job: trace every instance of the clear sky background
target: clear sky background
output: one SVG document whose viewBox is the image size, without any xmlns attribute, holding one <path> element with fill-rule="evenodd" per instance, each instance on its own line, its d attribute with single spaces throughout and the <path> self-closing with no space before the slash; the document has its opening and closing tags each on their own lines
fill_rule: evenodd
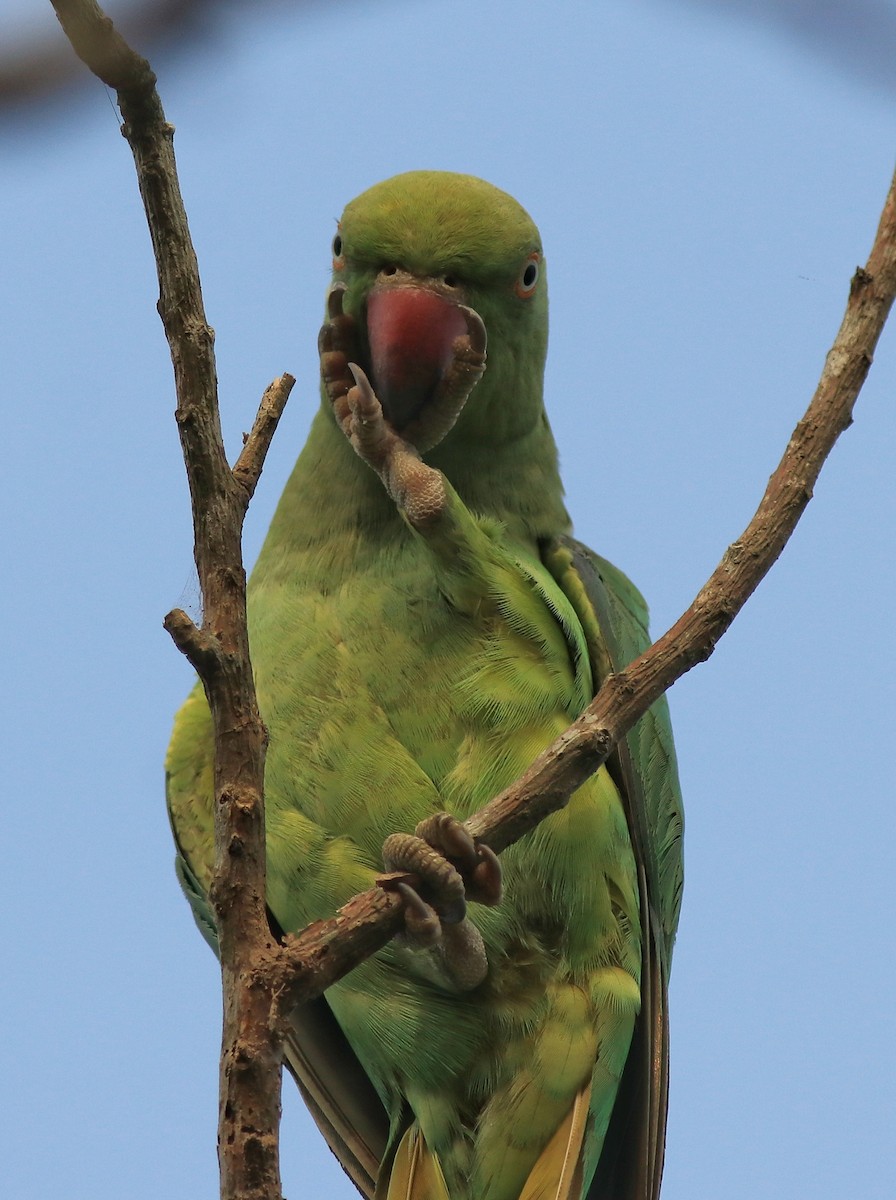
<svg viewBox="0 0 896 1200">
<path fill-rule="evenodd" d="M 316 342 L 335 222 L 345 202 L 379 178 L 431 166 L 480 174 L 518 197 L 541 226 L 549 265 L 553 323 L 546 389 L 578 535 L 627 570 L 650 599 L 656 634 L 673 622 L 748 519 L 814 387 L 857 264 L 865 261 L 893 165 L 896 23 L 893 4 L 595 0 L 400 0 L 378 4 L 210 6 L 196 35 L 152 54 L 177 154 L 217 347 L 224 424 L 233 455 L 267 382 L 286 369 L 299 379 L 247 522 L 246 556 L 252 562 L 317 400 Z M 3 695 L 0 1046 L 2 1192 L 15 1200 L 195 1200 L 216 1195 L 217 970 L 176 887 L 162 792 L 162 761 L 174 711 L 192 675 L 160 627 L 169 607 L 196 604 L 188 501 L 174 422 L 170 361 L 155 307 L 158 287 L 130 156 L 105 89 L 86 75 L 63 96 L 5 112 L 0 123 L 0 350 L 3 415 L 2 627 L 5 638 Z M 670 692 L 687 807 L 687 885 L 672 980 L 672 1087 L 664 1200 L 890 1199 L 896 1114 L 893 935 L 893 651 L 896 329 L 886 331 L 852 426 L 836 448 L 795 537 L 712 658 Z M 287 1198 L 354 1196 L 286 1082 L 282 1133 Z"/>
</svg>

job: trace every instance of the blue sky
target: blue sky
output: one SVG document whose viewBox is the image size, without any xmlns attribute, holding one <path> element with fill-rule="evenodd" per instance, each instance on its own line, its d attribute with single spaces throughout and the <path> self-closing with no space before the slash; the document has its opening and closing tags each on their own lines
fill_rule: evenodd
<svg viewBox="0 0 896 1200">
<path fill-rule="evenodd" d="M 335 219 L 346 201 L 374 181 L 410 167 L 438 167 L 479 173 L 518 197 L 541 225 L 553 301 L 547 394 L 577 534 L 629 572 L 649 598 L 657 634 L 676 618 L 748 518 L 812 390 L 841 315 L 851 273 L 867 254 L 893 164 L 893 88 L 865 51 L 893 35 L 891 6 L 864 1 L 851 28 L 796 20 L 807 5 L 753 6 L 660 0 L 403 3 L 231 8 L 175 54 L 153 56 L 176 147 L 217 350 L 224 425 L 232 455 L 269 379 L 287 369 L 298 381 L 249 516 L 245 552 L 252 561 L 317 401 L 315 344 Z M 173 713 L 191 677 L 160 625 L 169 607 L 195 603 L 188 503 L 174 422 L 170 360 L 155 310 L 157 285 L 131 160 L 104 88 L 87 77 L 72 92 L 1 121 L 0 226 L 5 494 L 3 628 L 6 632 L 2 780 L 7 851 L 0 892 L 5 919 L 0 1064 L 6 1116 L 0 1136 L 6 1193 L 19 1200 L 214 1196 L 218 1001 L 217 966 L 196 933 L 173 876 L 160 770 Z M 888 612 L 896 584 L 893 553 L 896 336 L 886 331 L 852 426 L 835 450 L 796 536 L 713 657 L 670 692 L 687 807 L 686 893 L 672 979 L 672 1091 L 664 1200 L 890 1197 L 896 1066 L 892 1037 L 893 658 Z M 282 1135 L 286 1197 L 353 1195 L 287 1084 Z"/>
</svg>

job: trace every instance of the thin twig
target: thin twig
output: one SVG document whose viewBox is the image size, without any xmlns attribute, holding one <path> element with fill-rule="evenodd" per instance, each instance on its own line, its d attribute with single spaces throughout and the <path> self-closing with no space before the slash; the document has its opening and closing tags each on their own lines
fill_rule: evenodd
<svg viewBox="0 0 896 1200">
<path fill-rule="evenodd" d="M 233 476 L 245 488 L 248 501 L 253 495 L 262 471 L 263 464 L 272 439 L 295 381 L 291 375 L 284 374 L 269 385 L 262 398 L 257 415 L 249 434 L 245 435 L 244 446 L 233 468 Z"/>
</svg>

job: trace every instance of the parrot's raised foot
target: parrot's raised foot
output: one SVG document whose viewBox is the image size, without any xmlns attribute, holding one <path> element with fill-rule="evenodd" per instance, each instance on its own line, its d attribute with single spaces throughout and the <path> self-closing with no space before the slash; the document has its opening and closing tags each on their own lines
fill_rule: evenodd
<svg viewBox="0 0 896 1200">
<path fill-rule="evenodd" d="M 429 303 L 451 314 L 446 336 L 457 333 L 447 346 L 448 362 L 438 372 L 432 389 L 416 399 L 407 418 L 396 424 L 398 408 L 384 410 L 365 369 L 369 362 L 355 318 L 344 312 L 345 284 L 335 283 L 327 295 L 327 316 L 318 338 L 321 378 L 338 424 L 358 455 L 379 475 L 387 491 L 412 525 L 418 528 L 432 525 L 445 509 L 447 498 L 443 474 L 421 462 L 420 454 L 438 444 L 453 427 L 472 390 L 484 372 L 486 361 L 486 330 L 476 311 L 461 304 L 446 304 L 423 289 L 425 313 Z M 387 288 L 385 294 L 407 297 L 413 289 Z"/>
<path fill-rule="evenodd" d="M 466 915 L 466 899 L 473 899 L 486 904 L 497 904 L 501 897 L 501 869 L 497 858 L 488 847 L 477 845 L 461 823 L 449 814 L 439 813 L 419 824 L 415 835 L 396 833 L 387 838 L 383 848 L 384 861 L 388 871 L 402 870 L 418 875 L 421 881 L 415 889 L 401 881 L 394 884 L 405 900 L 405 942 L 414 949 L 430 951 L 444 983 L 463 992 L 477 986 L 487 974 L 488 963 L 481 935 Z"/>
<path fill-rule="evenodd" d="M 390 301 L 397 299 L 400 307 L 386 323 L 389 330 L 388 353 L 380 354 L 394 367 L 392 338 L 409 336 L 443 344 L 445 357 L 432 363 L 432 377 L 421 383 L 411 371 L 411 383 L 401 375 L 401 384 L 389 378 L 385 360 L 373 371 L 374 346 L 362 341 L 357 320 L 343 310 L 347 285 L 335 282 L 327 294 L 327 315 L 318 337 L 321 374 L 327 396 L 342 429 L 351 440 L 349 393 L 359 380 L 351 364 L 359 364 L 365 376 L 371 376 L 382 397 L 386 423 L 419 455 L 439 444 L 452 429 L 486 366 L 487 332 L 478 312 L 462 303 L 448 302 L 427 289 L 388 286 L 377 293 L 388 314 Z"/>
<path fill-rule="evenodd" d="M 422 462 L 415 447 L 396 432 L 385 418 L 381 405 L 364 371 L 353 362 L 347 365 L 355 382 L 343 399 L 347 414 L 341 422 L 343 431 L 360 457 L 378 473 L 391 497 L 413 526 L 424 527 L 433 523 L 444 510 L 447 500 L 444 478 L 440 472 Z"/>
</svg>

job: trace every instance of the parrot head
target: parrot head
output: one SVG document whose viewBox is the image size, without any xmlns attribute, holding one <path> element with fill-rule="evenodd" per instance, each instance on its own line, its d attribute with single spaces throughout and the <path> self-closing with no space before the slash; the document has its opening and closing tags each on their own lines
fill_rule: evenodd
<svg viewBox="0 0 896 1200">
<path fill-rule="evenodd" d="M 367 190 L 346 206 L 333 241 L 333 276 L 329 291 L 340 290 L 342 311 L 356 323 L 359 363 L 369 376 L 388 420 L 399 433 L 406 431 L 422 452 L 436 444 L 426 433 L 426 409 L 454 358 L 456 339 L 472 334 L 487 351 L 487 367 L 450 434 L 439 428 L 438 437 L 494 443 L 522 436 L 543 419 L 542 383 L 547 341 L 547 292 L 540 236 L 530 217 L 512 197 L 476 177 L 437 171 L 415 171 L 393 177 Z"/>
</svg>

